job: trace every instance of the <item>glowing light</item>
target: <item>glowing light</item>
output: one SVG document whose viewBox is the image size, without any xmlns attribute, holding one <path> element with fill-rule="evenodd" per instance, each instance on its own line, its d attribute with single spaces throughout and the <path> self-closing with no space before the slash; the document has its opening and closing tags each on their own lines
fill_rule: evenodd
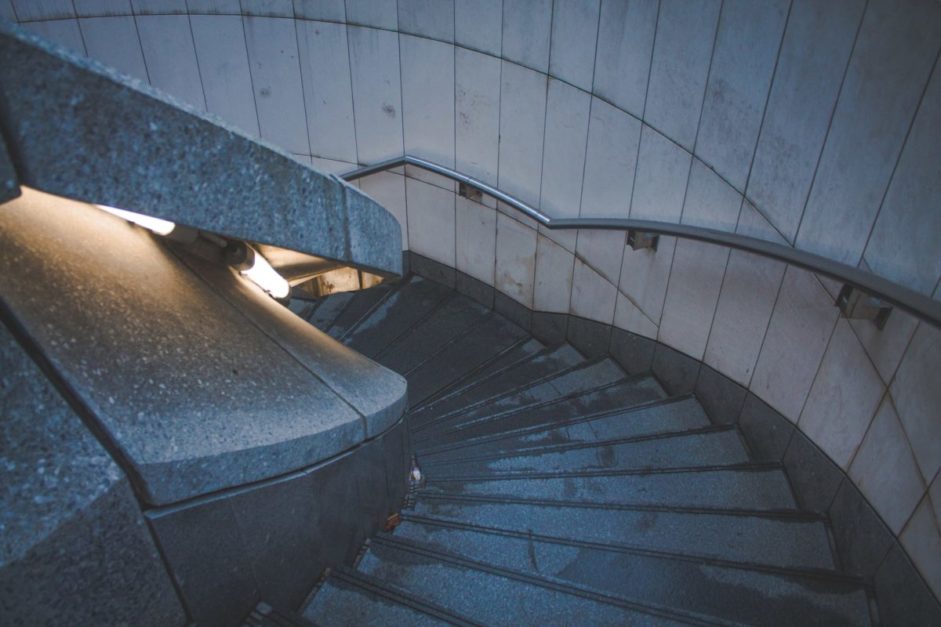
<svg viewBox="0 0 941 627">
<path fill-rule="evenodd" d="M 95 205 L 100 209 L 128 221 L 150 230 L 159 235 L 165 236 L 170 234 L 175 228 L 175 224 L 169 221 L 125 210 L 102 205 Z"/>
<path fill-rule="evenodd" d="M 290 293 L 290 286 L 288 281 L 275 271 L 264 257 L 255 250 L 253 258 L 254 258 L 252 266 L 245 270 L 240 271 L 241 275 L 246 277 L 275 298 L 285 298 Z"/>
</svg>

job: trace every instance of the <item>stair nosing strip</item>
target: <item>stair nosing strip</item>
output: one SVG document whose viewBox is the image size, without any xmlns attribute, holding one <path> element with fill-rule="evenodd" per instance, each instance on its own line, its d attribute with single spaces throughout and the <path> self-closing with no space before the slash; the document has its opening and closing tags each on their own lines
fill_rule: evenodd
<svg viewBox="0 0 941 627">
<path fill-rule="evenodd" d="M 351 585 L 424 614 L 460 627 L 477 627 L 481 624 L 472 621 L 433 602 L 426 600 L 390 584 L 376 577 L 348 567 L 338 567 L 333 573 L 337 578 Z"/>
<path fill-rule="evenodd" d="M 479 400 L 436 417 L 415 427 L 414 432 L 425 430 L 430 425 L 447 420 L 461 413 L 465 413 L 479 407 L 522 392 L 533 387 L 582 369 L 596 365 L 608 359 L 608 356 L 601 356 L 583 361 L 537 379 L 520 385 L 509 390 L 487 398 Z"/>
<path fill-rule="evenodd" d="M 429 467 L 453 465 L 471 461 L 480 461 L 528 456 L 588 449 L 625 444 L 631 444 L 652 441 L 736 432 L 738 428 L 734 425 L 708 425 L 700 428 L 661 432 L 589 442 L 577 442 L 551 445 L 520 450 L 520 452 L 503 451 L 474 457 L 458 458 L 439 462 L 431 461 L 426 462 L 425 466 Z"/>
<path fill-rule="evenodd" d="M 584 471 L 571 471 L 500 474 L 494 474 L 479 476 L 460 476 L 437 479 L 429 479 L 427 483 L 443 483 L 511 480 L 524 479 L 548 479 L 582 477 L 635 476 L 677 474 L 701 474 L 715 472 L 752 472 L 757 473 L 783 470 L 784 466 L 779 462 L 746 462 L 724 465 L 710 465 L 694 467 L 673 467 L 617 470 Z"/>
<path fill-rule="evenodd" d="M 458 433 L 474 426 L 497 421 L 521 412 L 550 406 L 577 399 L 584 396 L 604 391 L 615 386 L 639 382 L 651 378 L 649 374 L 638 374 L 636 375 L 628 375 L 611 382 L 573 392 L 550 399 L 512 408 L 484 416 L 472 422 L 457 424 L 441 431 L 438 435 Z M 431 439 L 427 437 L 415 443 L 418 445 L 423 441 Z"/>
<path fill-rule="evenodd" d="M 864 578 L 844 573 L 836 569 L 805 567 L 787 567 L 751 562 L 743 562 L 702 555 L 679 553 L 628 545 L 597 542 L 533 533 L 527 533 L 496 527 L 482 526 L 404 512 L 402 516 L 405 521 L 493 535 L 498 535 L 522 539 L 533 539 L 548 543 L 622 553 L 657 559 L 680 561 L 739 570 L 754 571 L 772 575 L 803 577 L 837 583 L 854 584 L 865 590 L 868 585 Z"/>
<path fill-rule="evenodd" d="M 487 312 L 479 319 L 472 322 L 458 333 L 439 346 L 436 350 L 408 370 L 401 374 L 406 377 L 414 372 L 437 357 L 452 345 L 465 338 L 482 325 L 493 318 L 492 312 Z"/>
<path fill-rule="evenodd" d="M 690 393 L 680 396 L 657 399 L 640 403 L 636 405 L 603 410 L 574 418 L 554 422 L 491 435 L 456 443 L 435 449 L 426 449 L 423 454 L 428 455 L 444 453 L 448 451 L 471 447 L 508 438 L 535 433 L 592 421 L 623 413 L 632 413 L 662 405 L 682 402 L 695 399 Z"/>
<path fill-rule="evenodd" d="M 798 509 L 764 509 L 728 508 L 700 506 L 661 505 L 637 503 L 602 503 L 582 501 L 512 497 L 482 494 L 455 494 L 432 492 L 421 490 L 416 493 L 416 502 L 420 499 L 469 503 L 478 503 L 498 505 L 512 505 L 609 510 L 616 511 L 631 511 L 696 515 L 753 517 L 776 520 L 828 524 L 828 518 L 822 513 Z"/>
<path fill-rule="evenodd" d="M 667 608 L 619 598 L 577 586 L 571 585 L 478 561 L 451 553 L 438 550 L 427 545 L 409 540 L 380 535 L 376 537 L 377 544 L 381 544 L 403 552 L 421 555 L 471 570 L 488 573 L 495 576 L 517 581 L 561 593 L 579 597 L 597 603 L 629 610 L 648 615 L 696 625 L 723 625 L 729 623 L 715 620 L 697 613 Z"/>
</svg>

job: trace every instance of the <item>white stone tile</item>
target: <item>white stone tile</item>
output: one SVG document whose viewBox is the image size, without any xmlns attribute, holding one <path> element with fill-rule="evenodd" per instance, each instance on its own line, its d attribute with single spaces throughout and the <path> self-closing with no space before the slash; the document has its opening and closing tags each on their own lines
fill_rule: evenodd
<svg viewBox="0 0 941 627">
<path fill-rule="evenodd" d="M 714 171 L 707 167 L 698 159 L 693 159 L 682 219 L 682 224 L 711 228 L 730 232 L 735 230 L 742 204 L 742 197 L 738 192 L 719 177 Z"/>
<path fill-rule="evenodd" d="M 657 250 L 643 249 L 635 251 L 629 247 L 625 247 L 620 275 L 619 289 L 654 323 L 659 325 L 676 242 L 676 238 L 660 236 Z"/>
<path fill-rule="evenodd" d="M 612 325 L 617 297 L 617 288 L 603 277 L 576 257 L 572 282 L 571 313 L 578 316 Z"/>
<path fill-rule="evenodd" d="M 411 165 L 405 165 L 405 175 L 411 178 L 414 178 L 449 191 L 453 193 L 457 193 L 457 186 L 454 180 L 423 168 Z"/>
<path fill-rule="evenodd" d="M 785 264 L 763 257 L 736 250 L 731 252 L 704 358 L 707 364 L 742 385 L 747 387 L 751 379 L 774 306 L 776 297 L 785 271 Z"/>
<path fill-rule="evenodd" d="M 536 231 L 498 212 L 497 219 L 495 286 L 498 290 L 520 303 L 530 308 L 533 308 L 533 297 L 537 236 Z"/>
<path fill-rule="evenodd" d="M 310 147 L 306 131 L 306 118 L 294 20 L 268 17 L 245 17 L 243 22 L 261 137 L 288 151 L 309 154 Z"/>
<path fill-rule="evenodd" d="M 452 45 L 408 35 L 400 35 L 404 133 L 406 153 L 449 167 L 454 167 L 455 137 L 455 106 L 454 49 Z"/>
<path fill-rule="evenodd" d="M 406 188 L 409 246 L 412 251 L 451 267 L 455 267 L 455 195 L 445 190 L 413 179 L 406 178 Z"/>
<path fill-rule="evenodd" d="M 454 0 L 455 10 L 455 41 L 458 45 L 463 46 L 498 56 L 501 54 L 503 0 Z"/>
<path fill-rule="evenodd" d="M 148 82 L 147 71 L 141 49 L 134 18 L 126 17 L 109 17 L 81 18 L 79 22 L 88 55 L 91 58 L 104 63 L 125 74 Z"/>
<path fill-rule="evenodd" d="M 293 4 L 292 0 L 240 0 L 243 15 L 259 16 L 266 17 L 278 17 L 293 18 Z M 139 0 L 131 0 L 136 2 Z"/>
<path fill-rule="evenodd" d="M 457 197 L 456 228 L 456 268 L 461 271 L 489 285 L 494 285 L 494 276 L 496 252 L 497 211 L 462 197 Z"/>
<path fill-rule="evenodd" d="M 915 331 L 918 322 L 916 318 L 899 309 L 895 308 L 891 313 L 883 329 L 879 330 L 871 320 L 849 320 L 859 339 L 883 380 L 888 383 L 894 375 L 911 338 Z"/>
<path fill-rule="evenodd" d="M 446 42 L 454 42 L 454 25 L 455 17 L 454 0 L 398 0 L 398 28 L 401 33 L 409 33 Z"/>
<path fill-rule="evenodd" d="M 617 295 L 617 301 L 614 320 L 614 325 L 618 328 L 633 332 L 651 339 L 657 339 L 659 331 L 657 324 L 648 317 L 639 309 L 635 303 L 618 290 Z"/>
<path fill-rule="evenodd" d="M 348 23 L 387 29 L 396 30 L 398 26 L 397 13 L 397 0 L 346 0 L 346 15 Z"/>
<path fill-rule="evenodd" d="M 849 67 L 842 92 L 846 96 L 839 99 L 797 238 L 797 245 L 801 248 L 855 265 L 859 260 L 938 50 L 941 45 L 941 4 L 920 0 L 871 0 L 868 6 Z"/>
<path fill-rule="evenodd" d="M 595 97 L 592 101 L 589 127 L 580 215 L 584 217 L 628 217 L 642 124 L 638 120 Z"/>
<path fill-rule="evenodd" d="M 500 122 L 499 167 L 498 183 L 502 190 L 534 206 L 538 205 L 541 180 L 547 85 L 547 76 L 513 63 L 502 62 L 502 84 Z"/>
<path fill-rule="evenodd" d="M 309 155 L 295 154 L 290 155 L 296 160 L 304 165 L 309 166 L 313 165 L 313 157 Z M 350 182 L 350 185 L 356 186 L 357 182 Z"/>
<path fill-rule="evenodd" d="M 501 63 L 498 58 L 457 47 L 455 51 L 456 162 L 458 171 L 491 184 L 496 184 L 499 152 L 500 94 L 500 83 Z"/>
<path fill-rule="evenodd" d="M 296 24 L 309 138 L 313 154 L 353 163 L 357 161 L 347 30 L 343 24 L 298 20 Z"/>
<path fill-rule="evenodd" d="M 540 207 L 549 217 L 578 217 L 585 159 L 591 97 L 586 93 L 555 79 L 549 79 L 545 140 L 543 156 Z"/>
<path fill-rule="evenodd" d="M 595 46 L 599 24 L 599 14 L 600 0 L 554 0 L 550 43 L 549 74 L 587 91 L 592 91 L 595 54 Z"/>
<path fill-rule="evenodd" d="M 259 137 L 259 129 L 242 21 L 240 16 L 216 15 L 192 15 L 190 18 L 202 83 L 209 111 L 231 125 L 254 137 Z"/>
<path fill-rule="evenodd" d="M 538 232 L 546 237 L 548 237 L 567 250 L 573 253 L 576 251 L 578 229 L 550 229 L 540 224 L 538 227 Z"/>
<path fill-rule="evenodd" d="M 932 504 L 930 498 L 924 498 L 920 504 L 900 537 L 902 543 L 909 555 L 936 596 L 941 596 L 941 532 L 939 532 L 938 521 L 932 510 Z"/>
<path fill-rule="evenodd" d="M 539 225 L 535 220 L 527 216 L 513 207 L 501 201 L 497 201 L 496 206 L 497 211 L 508 217 L 520 222 L 529 228 L 536 230 Z"/>
<path fill-rule="evenodd" d="M 294 13 L 296 18 L 312 20 L 320 20 L 338 22 L 342 23 L 346 21 L 346 10 L 344 0 L 294 0 Z"/>
<path fill-rule="evenodd" d="M 576 244 L 576 251 L 581 258 L 609 281 L 617 286 L 624 252 L 626 235 L 625 231 L 613 230 L 601 230 L 579 229 Z"/>
<path fill-rule="evenodd" d="M 24 28 L 46 39 L 81 55 L 85 54 L 84 44 L 77 20 L 73 19 L 60 19 L 62 20 L 34 21 L 23 24 Z"/>
<path fill-rule="evenodd" d="M 847 321 L 840 319 L 837 324 L 798 422 L 800 429 L 828 454 L 832 460 L 845 470 L 862 440 L 886 389 L 869 361 Z"/>
<path fill-rule="evenodd" d="M 925 486 L 913 456 L 912 450 L 890 401 L 886 398 L 882 403 L 849 469 L 849 475 L 895 534 L 899 533 L 911 515 L 925 491 Z"/>
<path fill-rule="evenodd" d="M 911 442 L 920 468 L 925 479 L 931 481 L 941 465 L 941 388 L 938 384 L 938 374 L 941 370 L 941 331 L 924 323 L 919 326 L 903 358 L 890 388 L 899 416 Z"/>
<path fill-rule="evenodd" d="M 658 10 L 658 2 L 626 2 L 619 0 L 603 0 L 601 10 L 594 80 L 594 93 L 639 118 L 643 116 Z"/>
<path fill-rule="evenodd" d="M 699 360 L 703 358 L 729 254 L 728 248 L 691 240 L 679 240 L 676 245 L 673 263 L 659 327 L 659 339 L 667 345 Z"/>
<path fill-rule="evenodd" d="M 704 359 L 707 364 L 746 387 L 750 382 L 786 267 L 784 263 L 742 251 L 732 250 L 730 255 Z M 765 218 L 749 203 L 745 201 L 737 228 L 739 234 L 780 243 L 784 241 Z"/>
<path fill-rule="evenodd" d="M 789 266 L 785 273 L 782 285 L 750 385 L 753 392 L 792 421 L 798 420 L 834 326 L 838 313 L 830 297 L 811 273 Z"/>
<path fill-rule="evenodd" d="M 313 156 L 311 158 L 311 164 L 318 169 L 325 172 L 341 175 L 352 170 L 356 169 L 356 164 L 345 161 Z M 350 184 L 355 184 L 359 181 L 351 181 Z"/>
<path fill-rule="evenodd" d="M 744 189 L 755 147 L 790 2 L 786 0 L 724 0 L 697 141 L 697 154 L 713 167 L 737 189 Z"/>
<path fill-rule="evenodd" d="M 573 281 L 574 255 L 545 236 L 539 235 L 537 241 L 534 296 L 534 309 L 538 311 L 558 313 L 568 313 Z"/>
<path fill-rule="evenodd" d="M 192 14 L 214 14 L 241 15 L 241 10 L 239 0 L 187 0 L 188 11 Z"/>
<path fill-rule="evenodd" d="M 552 0 L 504 0 L 503 13 L 502 55 L 504 59 L 515 62 L 544 73 L 548 71 L 550 43 L 550 32 L 552 17 Z"/>
<path fill-rule="evenodd" d="M 840 82 L 851 52 L 856 31 L 866 0 L 844 0 L 825 2 L 813 0 L 795 0 L 792 6 L 757 147 L 747 194 L 768 215 L 770 220 L 792 242 L 795 236 L 838 93 Z"/>
<path fill-rule="evenodd" d="M 656 131 L 647 126 L 642 127 L 640 146 L 630 217 L 636 219 L 644 219 L 674 222 L 679 222 L 682 213 L 684 197 L 691 164 L 691 155 Z"/>
<path fill-rule="evenodd" d="M 401 111 L 401 89 L 399 61 L 399 43 L 397 34 L 369 28 L 348 27 L 348 38 L 350 51 L 354 112 L 357 137 L 357 150 L 360 163 L 371 163 L 403 155 L 404 150 Z M 348 1 L 347 8 L 349 13 L 352 5 Z"/>
<path fill-rule="evenodd" d="M 16 16 L 19 21 L 61 19 L 75 17 L 74 7 L 71 0 L 12 0 Z"/>
<path fill-rule="evenodd" d="M 645 116 L 646 122 L 691 151 L 695 140 L 715 35 L 720 3 L 715 0 L 662 0 L 650 73 Z"/>
<path fill-rule="evenodd" d="M 409 237 L 406 202 L 405 177 L 400 174 L 387 171 L 377 173 L 360 179 L 360 189 L 395 216 L 401 226 L 402 240 L 402 250 L 409 250 Z"/>
<path fill-rule="evenodd" d="M 137 23 L 141 44 L 152 85 L 194 108 L 205 111 L 206 104 L 188 15 L 144 15 L 137 18 Z"/>
<path fill-rule="evenodd" d="M 941 65 L 938 65 L 930 81 L 876 222 L 864 255 L 866 261 L 875 273 L 924 293 L 931 293 L 941 274 L 941 257 L 938 253 L 941 230 L 941 177 L 938 172 L 941 161 Z"/>
<path fill-rule="evenodd" d="M 183 15 L 187 14 L 187 7 L 186 0 L 132 0 L 132 7 L 135 14 L 140 15 L 168 15 L 170 14 Z M 290 7 L 290 1 L 288 0 L 288 7 Z M 281 3 L 286 0 L 280 0 Z"/>
</svg>

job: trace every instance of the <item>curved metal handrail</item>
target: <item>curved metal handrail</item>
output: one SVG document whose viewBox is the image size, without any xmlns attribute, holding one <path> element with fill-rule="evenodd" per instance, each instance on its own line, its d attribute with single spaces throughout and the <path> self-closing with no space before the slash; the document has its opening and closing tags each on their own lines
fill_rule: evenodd
<svg viewBox="0 0 941 627">
<path fill-rule="evenodd" d="M 657 221 L 615 218 L 551 218 L 524 202 L 490 185 L 452 169 L 420 158 L 405 155 L 351 171 L 340 176 L 345 180 L 351 181 L 379 172 L 407 165 L 415 166 L 465 184 L 499 200 L 551 230 L 577 229 L 639 231 L 701 241 L 745 251 L 787 263 L 834 279 L 885 301 L 941 329 L 941 302 L 872 273 L 819 255 L 784 245 L 738 234 L 712 229 Z"/>
</svg>

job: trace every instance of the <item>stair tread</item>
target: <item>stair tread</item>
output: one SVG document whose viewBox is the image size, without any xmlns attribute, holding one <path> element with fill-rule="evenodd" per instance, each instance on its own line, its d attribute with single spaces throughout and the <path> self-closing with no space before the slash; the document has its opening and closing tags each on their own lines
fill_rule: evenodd
<svg viewBox="0 0 941 627">
<path fill-rule="evenodd" d="M 446 448 L 465 448 L 474 444 L 478 438 L 494 436 L 532 428 L 539 424 L 548 425 L 587 414 L 626 408 L 635 405 L 663 399 L 666 394 L 653 377 L 640 377 L 604 384 L 600 387 L 579 392 L 571 396 L 540 402 L 534 402 L 497 413 L 472 413 L 446 430 L 442 428 L 415 434 L 412 442 L 421 455 Z"/>
<path fill-rule="evenodd" d="M 526 387 L 545 378 L 562 372 L 580 364 L 585 361 L 575 349 L 567 345 L 562 345 L 532 356 L 528 359 L 514 364 L 501 371 L 494 368 L 495 372 L 486 377 L 482 377 L 472 386 L 464 389 L 412 414 L 411 419 L 413 426 L 418 427 L 434 419 L 456 411 L 466 411 L 474 405 Z"/>
<path fill-rule="evenodd" d="M 498 454 L 476 459 L 443 459 L 425 460 L 423 468 L 427 477 L 485 475 L 493 473 L 542 472 L 614 469 L 632 469 L 709 466 L 747 463 L 749 456 L 738 433 L 733 429 L 716 430 L 711 428 L 707 431 L 690 432 L 686 431 L 634 441 L 602 441 L 588 444 L 554 446 L 524 454 Z"/>
<path fill-rule="evenodd" d="M 398 545 L 375 542 L 359 566 L 360 570 L 471 619 L 489 625 L 511 625 L 528 624 L 561 625 L 585 624 L 620 625 L 634 621 L 655 625 L 684 624 L 678 620 L 642 613 L 642 608 L 631 608 L 606 602 L 600 594 L 596 599 L 577 594 L 563 585 L 545 585 L 496 570 L 482 570 L 470 567 L 467 563 L 448 561 Z"/>
<path fill-rule="evenodd" d="M 471 529 L 450 528 L 407 521 L 397 528 L 393 537 L 491 565 L 593 590 L 628 601 L 683 610 L 720 619 L 755 624 L 766 623 L 769 619 L 786 624 L 864 624 L 870 621 L 866 589 L 860 582 L 840 576 L 792 571 L 771 572 L 722 564 L 613 550 L 596 546 L 564 544 L 545 540 L 526 533 L 507 535 Z"/>
<path fill-rule="evenodd" d="M 491 314 L 487 309 L 464 296 L 453 296 L 438 307 L 429 318 L 413 326 L 406 334 L 389 344 L 374 360 L 401 374 L 405 374 L 441 350 L 446 344 L 471 330 L 486 317 Z"/>
<path fill-rule="evenodd" d="M 367 356 L 373 357 L 427 316 L 445 299 L 451 296 L 452 291 L 431 281 L 416 276 L 412 276 L 400 284 L 388 297 L 349 333 L 344 342 L 353 349 Z"/>
<path fill-rule="evenodd" d="M 711 423 L 696 399 L 685 397 L 653 401 L 626 409 L 621 408 L 587 416 L 578 416 L 568 421 L 558 421 L 544 425 L 537 425 L 528 430 L 483 439 L 457 452 L 446 451 L 436 454 L 426 454 L 422 457 L 428 461 L 441 457 L 449 457 L 496 454 L 520 454 L 547 446 L 570 444 L 590 443 L 599 440 L 632 437 L 685 429 L 708 427 Z"/>
<path fill-rule="evenodd" d="M 525 336 L 525 332 L 517 326 L 497 315 L 490 315 L 474 327 L 473 333 L 467 334 L 444 346 L 442 350 L 406 374 L 409 387 L 409 403 L 422 401 L 468 372 L 478 367 L 519 341 Z"/>
<path fill-rule="evenodd" d="M 369 311 L 394 290 L 395 286 L 391 284 L 382 284 L 377 286 L 353 292 L 351 297 L 344 308 L 336 317 L 327 332 L 333 338 L 340 339 L 358 323 Z"/>
<path fill-rule="evenodd" d="M 604 359 L 579 364 L 563 370 L 549 377 L 523 386 L 486 400 L 437 417 L 430 421 L 412 428 L 418 441 L 435 432 L 448 430 L 459 424 L 471 422 L 542 403 L 554 402 L 583 391 L 595 389 L 627 378 L 623 372 L 612 360 Z"/>
<path fill-rule="evenodd" d="M 636 510 L 506 502 L 467 501 L 425 498 L 418 501 L 408 515 L 457 523 L 464 523 L 546 535 L 562 535 L 577 540 L 726 559 L 787 568 L 834 568 L 827 529 L 822 520 L 789 520 L 755 516 L 697 512 Z"/>
<path fill-rule="evenodd" d="M 562 500 L 593 503 L 664 505 L 684 507 L 713 507 L 734 509 L 787 510 L 796 509 L 796 504 L 784 473 L 779 469 L 697 469 L 672 472 L 640 474 L 569 474 L 559 473 L 555 476 L 524 476 L 464 479 L 454 478 L 429 481 L 423 491 L 442 494 L 472 494 Z"/>
<path fill-rule="evenodd" d="M 340 315 L 353 296 L 354 292 L 341 292 L 325 297 L 319 301 L 316 307 L 310 315 L 308 322 L 322 331 L 326 332 L 332 324 L 336 317 Z"/>
<path fill-rule="evenodd" d="M 334 626 L 386 625 L 396 623 L 404 625 L 429 626 L 446 625 L 450 623 L 392 599 L 360 585 L 355 584 L 348 579 L 330 576 L 303 611 L 305 617 L 325 627 Z"/>
</svg>

